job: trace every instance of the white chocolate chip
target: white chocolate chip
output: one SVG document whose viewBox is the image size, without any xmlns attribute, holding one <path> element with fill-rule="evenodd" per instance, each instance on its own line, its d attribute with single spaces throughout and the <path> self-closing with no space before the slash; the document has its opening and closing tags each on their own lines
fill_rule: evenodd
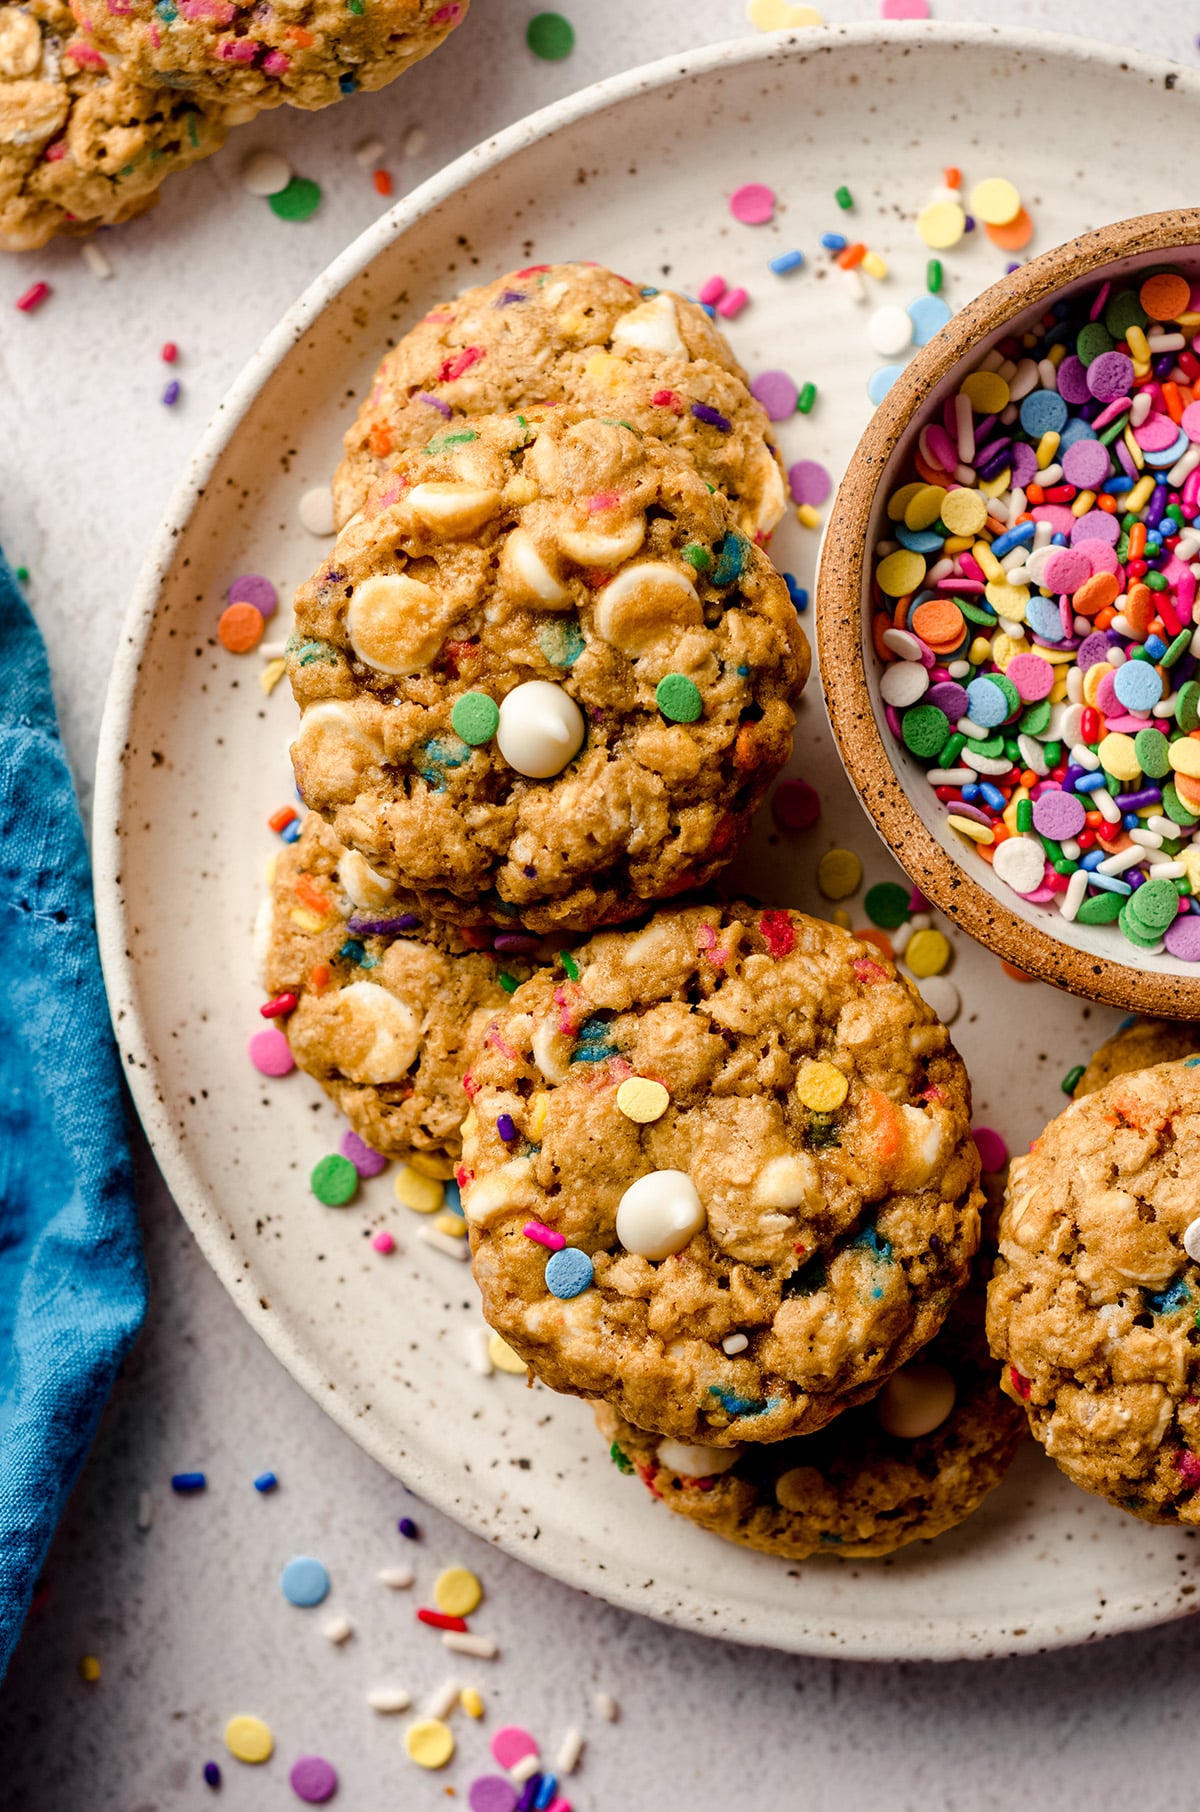
<svg viewBox="0 0 1200 1812">
<path fill-rule="evenodd" d="M 662 292 L 645 301 L 621 318 L 612 332 L 611 341 L 614 348 L 625 350 L 632 348 L 657 354 L 687 357 L 687 349 L 679 330 L 678 314 L 671 294 Z"/>
<path fill-rule="evenodd" d="M 910 1440 L 931 1433 L 945 1422 L 953 1409 L 956 1397 L 956 1386 L 952 1374 L 943 1366 L 927 1361 L 916 1361 L 892 1375 L 875 1401 L 876 1416 L 884 1431 L 898 1438 Z"/>
<path fill-rule="evenodd" d="M 519 602 L 545 606 L 555 606 L 569 602 L 571 594 L 558 580 L 543 560 L 529 534 L 521 528 L 516 528 L 508 536 L 502 550 L 499 565 L 499 582 L 505 592 Z"/>
<path fill-rule="evenodd" d="M 1200 1263 L 1200 1217 L 1190 1222 L 1183 1235 L 1183 1246 L 1189 1258 L 1196 1262 Z"/>
<path fill-rule="evenodd" d="M 625 1190 L 617 1209 L 616 1222 L 617 1239 L 626 1250 L 652 1260 L 664 1259 L 682 1250 L 694 1235 L 706 1227 L 707 1215 L 694 1184 L 685 1172 L 668 1169 L 653 1171 L 638 1179 Z"/>
<path fill-rule="evenodd" d="M 353 707 L 347 703 L 326 701 L 307 708 L 302 715 L 300 727 L 290 751 L 301 791 L 305 791 L 304 770 L 311 762 L 320 766 L 319 785 L 323 803 L 354 800 L 360 790 L 363 774 L 383 761 L 382 745 L 360 722 Z"/>
<path fill-rule="evenodd" d="M 500 506 L 500 491 L 463 483 L 445 482 L 426 482 L 417 485 L 407 495 L 406 502 L 410 510 L 426 525 L 449 537 L 465 536 L 474 533 L 496 514 Z"/>
<path fill-rule="evenodd" d="M 41 34 L 36 21 L 27 13 L 9 5 L 0 14 L 0 77 L 15 78 L 30 76 L 37 70 L 41 57 Z"/>
<path fill-rule="evenodd" d="M 759 1207 L 783 1210 L 789 1210 L 803 1207 L 814 1211 L 823 1203 L 818 1165 L 810 1155 L 794 1153 L 771 1158 L 757 1174 L 753 1186 L 753 1202 Z"/>
<path fill-rule="evenodd" d="M 676 628 L 699 627 L 704 620 L 700 600 L 690 577 L 664 562 L 646 560 L 624 568 L 600 593 L 595 612 L 596 629 L 603 639 L 630 656 L 638 656 Z"/>
<path fill-rule="evenodd" d="M 376 909 L 390 904 L 394 899 L 394 886 L 390 880 L 376 871 L 358 851 L 345 849 L 338 859 L 338 879 L 353 906 L 361 910 Z"/>
<path fill-rule="evenodd" d="M 325 1048 L 329 1061 L 351 1082 L 375 1085 L 398 1081 L 408 1072 L 420 1048 L 421 1022 L 412 1008 L 381 985 L 370 981 L 354 981 L 323 1002 L 326 1018 L 324 1028 Z"/>
<path fill-rule="evenodd" d="M 698 1444 L 694 1445 L 673 1439 L 664 1439 L 657 1444 L 656 1455 L 658 1462 L 669 1471 L 683 1477 L 696 1479 L 716 1476 L 725 1472 L 735 1465 L 742 1452 L 741 1446 L 721 1448 Z"/>
<path fill-rule="evenodd" d="M 529 1158 L 511 1159 L 491 1174 L 476 1180 L 463 1190 L 462 1201 L 465 1218 L 474 1225 L 486 1225 L 490 1219 L 515 1207 L 533 1203 L 532 1164 Z"/>
<path fill-rule="evenodd" d="M 582 529 L 560 528 L 557 537 L 559 547 L 567 558 L 582 566 L 606 569 L 616 567 L 634 556 L 642 545 L 645 535 L 645 518 L 639 515 L 614 532 L 606 534 L 597 529 Z"/>
<path fill-rule="evenodd" d="M 561 772 L 575 756 L 584 741 L 586 724 L 577 702 L 561 687 L 547 681 L 527 681 L 510 691 L 501 702 L 495 741 L 504 760 L 519 773 L 534 778 L 549 778 Z"/>
<path fill-rule="evenodd" d="M 943 1139 L 943 1128 L 940 1120 L 909 1104 L 904 1104 L 901 1108 L 907 1160 L 906 1169 L 906 1180 L 916 1187 L 928 1180 L 941 1152 Z"/>
<path fill-rule="evenodd" d="M 556 1020 L 549 1016 L 535 1022 L 532 1037 L 532 1052 L 534 1060 L 545 1079 L 555 1085 L 565 1081 L 569 1072 L 569 1065 L 572 1046 L 570 1038 L 559 1030 Z"/>
<path fill-rule="evenodd" d="M 756 530 L 764 538 L 772 532 L 784 515 L 788 500 L 783 475 L 778 461 L 767 444 L 756 439 L 747 457 L 743 487 L 744 494 L 751 494 L 756 486 L 760 494 Z"/>
<path fill-rule="evenodd" d="M 822 1484 L 820 1474 L 812 1467 L 801 1466 L 788 1469 L 777 1478 L 775 1485 L 775 1495 L 777 1503 L 785 1510 L 802 1512 L 810 1506 L 813 1500 L 814 1485 L 818 1487 Z"/>
<path fill-rule="evenodd" d="M 414 674 L 424 669 L 437 654 L 457 610 L 429 586 L 403 573 L 371 576 L 357 584 L 347 612 L 347 632 L 357 656 L 375 670 L 396 675 Z"/>
</svg>

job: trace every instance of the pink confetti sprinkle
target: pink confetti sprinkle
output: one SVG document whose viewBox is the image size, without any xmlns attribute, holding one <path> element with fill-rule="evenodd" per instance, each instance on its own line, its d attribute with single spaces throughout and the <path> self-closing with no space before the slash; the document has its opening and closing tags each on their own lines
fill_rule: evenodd
<svg viewBox="0 0 1200 1812">
<path fill-rule="evenodd" d="M 277 49 L 273 49 L 264 57 L 262 67 L 264 72 L 273 77 L 281 77 L 287 73 L 291 66 L 291 59 L 284 53 Z"/>
<path fill-rule="evenodd" d="M 929 19 L 928 0 L 881 0 L 880 15 L 884 19 L 893 21 Z"/>
<path fill-rule="evenodd" d="M 237 63 L 252 63 L 262 46 L 253 39 L 228 38 L 218 42 L 214 53 L 218 60 Z"/>
<path fill-rule="evenodd" d="M 373 1248 L 378 1252 L 385 1255 L 392 1253 L 395 1249 L 396 1242 L 392 1234 L 385 1229 L 381 1229 L 372 1236 L 371 1243 Z"/>
<path fill-rule="evenodd" d="M 724 278 L 719 275 L 713 275 L 702 285 L 698 293 L 698 298 L 701 303 L 708 306 L 714 306 L 718 303 L 728 287 Z M 1195 405 L 1198 416 L 1200 418 L 1200 405 Z"/>
<path fill-rule="evenodd" d="M 731 194 L 729 205 L 734 218 L 743 224 L 752 225 L 766 224 L 774 217 L 775 194 L 766 184 L 750 183 L 741 186 Z"/>
<path fill-rule="evenodd" d="M 532 1221 L 524 1225 L 523 1236 L 553 1251 L 562 1250 L 566 1244 L 565 1236 L 541 1222 Z"/>
<path fill-rule="evenodd" d="M 255 1033 L 250 1039 L 248 1045 L 248 1054 L 253 1065 L 262 1074 L 271 1077 L 281 1077 L 290 1073 L 296 1066 L 286 1036 L 278 1028 L 268 1027 Z"/>
<path fill-rule="evenodd" d="M 717 313 L 725 319 L 730 319 L 736 317 L 746 305 L 749 299 L 748 293 L 744 288 L 738 287 L 727 292 L 717 307 Z"/>
<path fill-rule="evenodd" d="M 798 387 L 786 372 L 779 370 L 768 370 L 758 375 L 751 384 L 751 390 L 772 421 L 783 420 L 795 413 L 798 394 Z"/>
</svg>

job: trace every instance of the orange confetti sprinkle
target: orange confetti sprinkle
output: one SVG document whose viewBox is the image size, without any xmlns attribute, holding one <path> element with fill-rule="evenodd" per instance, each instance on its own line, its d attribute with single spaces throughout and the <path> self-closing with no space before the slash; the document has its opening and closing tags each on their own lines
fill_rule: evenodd
<svg viewBox="0 0 1200 1812">
<path fill-rule="evenodd" d="M 249 652 L 257 646 L 264 632 L 265 624 L 263 616 L 252 604 L 239 602 L 229 605 L 222 613 L 218 622 L 218 637 L 223 647 L 231 653 L 240 654 Z"/>
</svg>

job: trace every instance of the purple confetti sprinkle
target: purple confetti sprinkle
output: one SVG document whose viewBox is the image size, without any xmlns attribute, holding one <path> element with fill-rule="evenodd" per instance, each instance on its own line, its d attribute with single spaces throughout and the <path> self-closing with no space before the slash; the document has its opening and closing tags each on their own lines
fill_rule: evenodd
<svg viewBox="0 0 1200 1812">
<path fill-rule="evenodd" d="M 770 420 L 783 420 L 795 413 L 799 390 L 789 375 L 781 370 L 768 370 L 755 378 L 750 386 L 752 393 L 761 404 Z"/>
<path fill-rule="evenodd" d="M 501 1113 L 497 1118 L 496 1123 L 497 1133 L 505 1144 L 514 1142 L 517 1137 L 517 1128 L 511 1116 L 507 1113 Z"/>
<path fill-rule="evenodd" d="M 289 1781 L 293 1791 L 301 1801 L 311 1804 L 322 1804 L 331 1799 L 337 1789 L 338 1777 L 333 1765 L 323 1757 L 312 1755 L 305 1755 L 297 1758 L 289 1773 Z"/>
<path fill-rule="evenodd" d="M 732 424 L 729 419 L 710 406 L 700 403 L 693 403 L 691 407 L 691 413 L 693 417 L 706 424 L 714 427 L 724 433 L 732 432 Z"/>
<path fill-rule="evenodd" d="M 398 916 L 375 918 L 354 914 L 347 921 L 348 930 L 353 934 L 359 936 L 393 936 L 416 928 L 421 922 L 418 915 L 411 913 L 404 913 Z"/>
<path fill-rule="evenodd" d="M 360 1177 L 367 1178 L 378 1174 L 386 1167 L 387 1159 L 365 1143 L 357 1133 L 350 1128 L 343 1133 L 340 1145 L 341 1154 L 351 1161 Z"/>
<path fill-rule="evenodd" d="M 820 462 L 804 459 L 796 462 L 789 468 L 788 477 L 792 499 L 798 505 L 820 506 L 828 499 L 833 487 L 833 481 L 829 472 Z"/>
<path fill-rule="evenodd" d="M 453 411 L 450 406 L 444 400 L 427 393 L 416 393 L 416 400 L 423 402 L 433 407 L 447 419 L 451 419 Z"/>
<path fill-rule="evenodd" d="M 174 406 L 179 399 L 181 392 L 181 385 L 178 380 L 172 379 L 163 390 L 161 400 L 164 405 L 170 407 Z"/>
<path fill-rule="evenodd" d="M 541 941 L 534 933 L 498 933 L 494 940 L 494 947 L 497 952 L 520 953 L 532 953 L 538 949 Z"/>
</svg>

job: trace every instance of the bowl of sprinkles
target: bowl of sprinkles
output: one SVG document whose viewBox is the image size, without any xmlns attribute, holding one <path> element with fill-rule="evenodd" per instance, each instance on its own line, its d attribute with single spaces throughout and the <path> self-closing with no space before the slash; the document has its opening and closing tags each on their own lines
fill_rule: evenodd
<svg viewBox="0 0 1200 1812">
<path fill-rule="evenodd" d="M 1200 1015 L 1200 209 L 1136 218 L 1090 232 L 1019 267 L 966 306 L 920 353 L 888 391 L 853 456 L 828 523 L 817 586 L 819 661 L 832 725 L 848 773 L 881 834 L 924 893 L 974 937 L 1027 974 L 1114 1005 L 1181 1017 Z"/>
</svg>

